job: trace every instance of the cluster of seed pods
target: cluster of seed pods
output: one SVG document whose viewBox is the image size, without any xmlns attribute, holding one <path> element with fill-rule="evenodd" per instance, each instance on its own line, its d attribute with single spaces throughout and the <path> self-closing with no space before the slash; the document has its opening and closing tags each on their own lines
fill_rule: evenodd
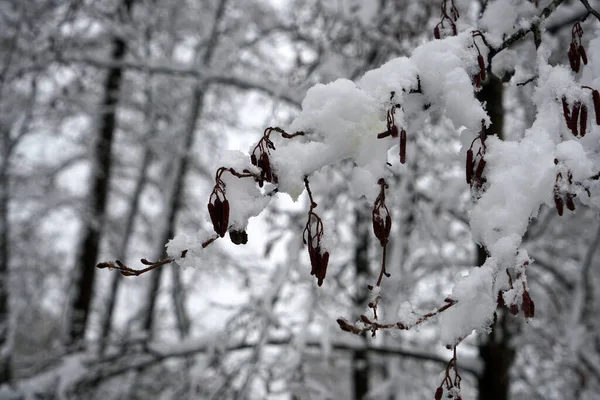
<svg viewBox="0 0 600 400">
<path fill-rule="evenodd" d="M 303 233 L 303 243 L 308 246 L 309 257 L 311 264 L 311 275 L 316 276 L 318 286 L 322 285 L 326 275 L 329 258 L 329 252 L 323 248 L 321 243 L 324 231 L 322 219 L 314 211 L 318 204 L 314 201 L 307 177 L 304 180 L 311 204 L 308 214 L 308 218 Z"/>
<path fill-rule="evenodd" d="M 506 304 L 503 294 L 503 290 L 498 292 L 497 303 L 497 308 L 502 309 L 507 308 L 511 314 L 515 315 L 519 314 L 519 310 L 523 311 L 524 316 L 529 319 L 534 317 L 535 311 L 535 305 L 528 291 L 525 275 L 525 270 L 529 265 L 529 261 L 524 261 L 523 263 L 514 268 L 516 277 L 513 279 L 508 269 L 506 271 L 508 277 L 511 291 L 515 285 L 521 285 L 523 289 L 520 302 L 516 299 L 510 304 Z"/>
<path fill-rule="evenodd" d="M 567 127 L 569 128 L 574 136 L 582 138 L 586 135 L 588 116 L 588 107 L 585 101 L 575 101 L 572 106 L 569 105 L 566 96 L 562 96 L 562 102 L 563 112 Z M 592 96 L 592 100 L 595 116 L 595 121 L 597 125 L 600 125 L 600 93 L 599 91 L 588 86 L 583 86 L 583 88 L 591 90 Z"/>
<path fill-rule="evenodd" d="M 477 60 L 480 72 L 473 77 L 473 81 L 476 88 L 481 88 L 481 83 L 485 81 L 487 77 L 485 60 L 475 39 L 477 37 L 481 38 L 484 44 L 488 45 L 487 44 L 486 40 L 482 32 L 477 30 L 472 32 L 473 38 L 473 42 L 474 46 L 478 53 Z"/>
<path fill-rule="evenodd" d="M 293 134 L 289 134 L 282 129 L 277 127 L 269 127 L 264 131 L 263 136 L 253 150 L 250 156 L 251 163 L 256 166 L 261 170 L 260 178 L 256 180 L 261 188 L 265 182 L 276 184 L 278 183 L 278 177 L 273 171 L 270 159 L 270 151 L 276 149 L 274 144 L 270 137 L 271 133 L 276 132 L 280 133 L 283 138 L 290 139 L 295 137 L 304 135 L 304 132 L 297 132 Z"/>
<path fill-rule="evenodd" d="M 581 41 L 583 34 L 580 22 L 576 22 L 572 29 L 572 40 L 569 47 L 568 56 L 571 68 L 576 73 L 580 71 L 582 61 L 584 65 L 587 65 L 588 61 L 586 52 L 583 46 Z"/>
<path fill-rule="evenodd" d="M 454 0 L 450 0 L 450 6 L 447 5 L 447 0 L 443 0 L 441 4 L 441 19 L 439 23 L 435 26 L 434 31 L 434 36 L 437 40 L 442 38 L 442 34 L 447 33 L 449 27 L 450 34 L 446 36 L 457 36 L 457 29 L 456 22 L 459 18 L 459 14 L 457 9 L 454 4 Z"/>
<path fill-rule="evenodd" d="M 457 360 L 456 347 L 454 347 L 454 354 L 452 358 L 447 365 L 442 383 L 438 386 L 434 395 L 434 400 L 441 400 L 445 390 L 446 392 L 446 398 L 454 400 L 462 400 L 460 392 L 460 386 L 462 378 L 458 372 Z"/>
<path fill-rule="evenodd" d="M 558 215 L 562 216 L 564 212 L 564 206 L 571 211 L 575 211 L 575 205 L 574 200 L 575 194 L 564 190 L 564 187 L 569 187 L 573 184 L 572 173 L 567 170 L 565 179 L 562 172 L 558 172 L 556 178 L 553 193 L 554 200 Z M 557 166 L 559 164 L 559 160 L 555 158 L 554 162 Z"/>
<path fill-rule="evenodd" d="M 481 189 L 486 182 L 486 178 L 483 174 L 485 169 L 486 163 L 484 158 L 486 151 L 486 146 L 485 142 L 486 138 L 485 127 L 485 121 L 482 119 L 482 128 L 477 137 L 472 142 L 470 147 L 467 151 L 466 158 L 466 181 L 471 187 L 471 188 L 476 190 Z M 473 147 L 478 140 L 480 145 L 476 153 L 474 153 Z"/>
<path fill-rule="evenodd" d="M 396 109 L 401 108 L 401 105 L 395 103 L 387 112 L 387 124 L 386 131 L 378 134 L 376 138 L 381 139 L 390 136 L 394 138 L 400 138 L 399 149 L 400 162 L 403 164 L 406 162 L 406 157 L 407 135 L 404 127 L 399 130 L 395 122 L 395 118 L 394 113 Z M 392 91 L 392 99 L 394 95 Z"/>
</svg>

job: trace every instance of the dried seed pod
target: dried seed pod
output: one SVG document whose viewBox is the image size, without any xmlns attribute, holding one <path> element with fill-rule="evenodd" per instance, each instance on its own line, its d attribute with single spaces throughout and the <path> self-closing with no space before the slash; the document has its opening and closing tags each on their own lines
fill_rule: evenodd
<svg viewBox="0 0 600 400">
<path fill-rule="evenodd" d="M 574 197 L 572 193 L 566 193 L 565 198 L 565 203 L 568 210 L 573 211 L 575 210 L 575 204 L 573 199 Z"/>
<path fill-rule="evenodd" d="M 527 290 L 526 289 L 523 293 L 522 298 L 522 309 L 526 318 L 533 318 L 535 313 L 535 307 L 534 303 L 529 294 Z"/>
<path fill-rule="evenodd" d="M 575 72 L 579 72 L 579 68 L 577 64 L 578 60 L 579 60 L 579 56 L 577 52 L 577 48 L 573 42 L 571 42 L 569 47 L 568 56 L 568 57 L 570 64 L 571 69 Z"/>
<path fill-rule="evenodd" d="M 486 71 L 484 59 L 482 55 L 480 53 L 477 58 L 480 69 L 480 77 L 481 81 L 485 81 L 486 77 Z"/>
<path fill-rule="evenodd" d="M 486 162 L 482 157 L 479 162 L 475 171 L 475 175 L 474 177 L 476 181 L 480 182 L 483 175 L 484 167 L 485 169 Z"/>
<path fill-rule="evenodd" d="M 588 112 L 587 107 L 584 103 L 581 107 L 580 118 L 580 128 L 579 132 L 582 138 L 583 137 L 584 137 L 586 133 L 587 125 Z"/>
<path fill-rule="evenodd" d="M 579 118 L 579 113 L 581 108 L 581 104 L 579 101 L 575 102 L 571 116 L 571 130 L 574 136 L 578 136 L 578 126 L 577 122 Z"/>
<path fill-rule="evenodd" d="M 577 74 L 580 70 L 581 62 L 581 59 L 577 53 L 574 58 L 575 70 L 574 70 Z"/>
<path fill-rule="evenodd" d="M 592 90 L 592 95 L 594 106 L 595 115 L 596 119 L 596 124 L 600 126 L 600 92 L 597 90 Z"/>
<path fill-rule="evenodd" d="M 470 149 L 467 151 L 466 160 L 466 180 L 469 185 L 472 183 L 473 175 L 473 151 L 474 150 Z"/>
<path fill-rule="evenodd" d="M 230 239 L 233 243 L 237 245 L 246 244 L 248 241 L 248 236 L 246 231 L 244 230 L 238 230 L 230 229 L 229 231 L 229 235 Z"/>
<path fill-rule="evenodd" d="M 511 306 L 510 304 L 509 310 L 512 315 L 517 315 L 519 313 L 519 309 L 517 305 L 516 304 L 512 304 Z"/>
<path fill-rule="evenodd" d="M 403 165 L 406 161 L 406 151 L 407 141 L 406 132 L 403 128 L 400 133 L 400 161 Z"/>
<path fill-rule="evenodd" d="M 440 37 L 440 32 L 439 27 L 437 24 L 436 27 L 434 29 L 434 38 L 436 39 L 440 39 L 441 35 Z"/>
<path fill-rule="evenodd" d="M 371 322 L 367 316 L 363 314 L 360 317 L 360 318 L 363 322 L 367 324 L 371 324 Z"/>
<path fill-rule="evenodd" d="M 475 84 L 476 88 L 480 88 L 481 86 L 481 75 L 479 74 L 478 73 L 475 77 Z"/>
<path fill-rule="evenodd" d="M 253 152 L 253 154 L 251 154 L 250 159 L 251 159 L 251 163 L 256 166 L 258 166 L 258 161 L 256 156 Z"/>
<path fill-rule="evenodd" d="M 441 386 L 437 388 L 434 396 L 434 400 L 441 400 L 443 395 L 443 389 Z"/>
<path fill-rule="evenodd" d="M 568 128 L 571 129 L 571 126 L 572 120 L 570 116 L 570 110 L 567 101 L 566 96 L 563 95 L 562 98 L 563 113 Z M 600 100 L 600 95 L 599 97 L 599 102 Z M 600 107 L 600 102 L 599 105 Z"/>
<path fill-rule="evenodd" d="M 392 125 L 390 133 L 393 138 L 397 138 L 398 136 L 398 127 L 396 125 Z"/>
<path fill-rule="evenodd" d="M 503 295 L 501 291 L 498 291 L 497 302 L 497 308 L 501 309 L 505 307 L 505 303 L 503 297 Z"/>
<path fill-rule="evenodd" d="M 554 199 L 556 208 L 559 216 L 562 216 L 564 211 L 564 204 L 561 196 L 555 190 Z"/>
<path fill-rule="evenodd" d="M 327 251 L 322 254 L 321 258 L 320 269 L 318 277 L 318 287 L 322 286 L 322 284 L 326 276 L 326 273 L 328 264 L 329 256 L 329 251 L 328 253 Z"/>
<path fill-rule="evenodd" d="M 221 224 L 221 232 L 218 232 L 221 237 L 224 237 L 228 227 L 229 217 L 230 211 L 230 207 L 229 203 L 227 199 L 224 199 L 222 207 Z"/>
<path fill-rule="evenodd" d="M 586 65 L 588 64 L 588 60 L 586 52 L 583 46 L 580 44 L 578 48 L 578 52 L 580 56 L 582 61 L 583 61 L 584 65 Z"/>
</svg>

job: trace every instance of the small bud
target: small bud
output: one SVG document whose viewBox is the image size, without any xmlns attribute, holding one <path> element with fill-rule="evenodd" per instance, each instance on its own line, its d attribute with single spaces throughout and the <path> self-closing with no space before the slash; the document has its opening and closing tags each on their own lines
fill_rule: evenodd
<svg viewBox="0 0 600 400">
<path fill-rule="evenodd" d="M 229 229 L 229 235 L 231 242 L 237 245 L 246 244 L 248 241 L 248 236 L 246 231 L 244 230 L 235 230 L 231 229 L 230 231 Z"/>
<path fill-rule="evenodd" d="M 371 324 L 372 324 L 368 317 L 364 314 L 360 316 L 360 318 L 362 321 L 363 322 L 370 325 Z"/>
</svg>

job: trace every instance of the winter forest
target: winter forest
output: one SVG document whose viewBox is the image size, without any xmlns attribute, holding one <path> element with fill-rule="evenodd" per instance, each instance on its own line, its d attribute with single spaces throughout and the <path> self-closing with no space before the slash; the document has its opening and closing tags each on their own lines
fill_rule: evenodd
<svg viewBox="0 0 600 400">
<path fill-rule="evenodd" d="M 600 398 L 600 241 L 600 1 L 591 0 L 247 0 L 0 0 L 0 399 L 410 399 L 551 400 Z"/>
</svg>

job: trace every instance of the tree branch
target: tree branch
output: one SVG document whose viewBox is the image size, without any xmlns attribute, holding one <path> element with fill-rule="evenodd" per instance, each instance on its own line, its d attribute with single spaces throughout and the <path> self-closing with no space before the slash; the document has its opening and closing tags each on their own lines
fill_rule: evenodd
<svg viewBox="0 0 600 400">
<path fill-rule="evenodd" d="M 589 14 L 591 14 L 597 19 L 600 21 L 600 13 L 597 11 L 590 5 L 588 0 L 580 0 L 580 1 L 585 7 Z"/>
</svg>

